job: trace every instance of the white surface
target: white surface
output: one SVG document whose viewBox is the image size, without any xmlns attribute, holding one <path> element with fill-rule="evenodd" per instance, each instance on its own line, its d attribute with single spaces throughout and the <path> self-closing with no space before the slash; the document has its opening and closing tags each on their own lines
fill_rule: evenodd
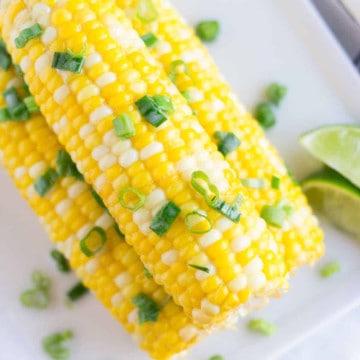
<svg viewBox="0 0 360 360">
<path fill-rule="evenodd" d="M 279 124 L 268 134 L 298 176 L 303 176 L 319 166 L 297 144 L 297 138 L 300 133 L 317 125 L 328 123 L 351 123 L 360 118 L 360 79 L 336 43 L 306 1 L 270 0 L 173 0 L 192 23 L 205 18 L 218 18 L 222 25 L 222 34 L 211 49 L 219 65 L 243 101 L 250 106 L 260 99 L 263 87 L 273 80 L 288 84 L 289 95 L 278 113 Z M 71 276 L 58 274 L 47 254 L 51 246 L 32 213 L 21 199 L 2 170 L 0 170 L 0 226 L 1 230 L 0 277 L 0 360 L 19 360 L 46 359 L 41 350 L 40 339 L 50 332 L 69 328 L 74 330 L 75 339 L 72 343 L 72 359 L 81 360 L 145 360 L 147 356 L 135 348 L 129 337 L 102 307 L 90 296 L 75 304 L 72 310 L 67 309 L 63 300 L 64 293 L 76 280 Z M 341 351 L 340 356 L 332 357 L 343 347 L 343 343 L 330 347 L 328 337 L 335 343 L 339 335 L 337 330 L 342 328 L 348 343 L 358 344 L 348 336 L 359 333 L 359 322 L 354 322 L 351 333 L 346 335 L 344 326 L 318 336 L 315 344 L 304 345 L 287 354 L 286 350 L 312 332 L 360 303 L 360 288 L 358 284 L 360 273 L 360 247 L 358 243 L 332 228 L 324 221 L 327 249 L 324 261 L 335 259 L 342 264 L 342 272 L 332 279 L 322 280 L 315 271 L 305 268 L 300 271 L 292 281 L 292 290 L 280 300 L 275 300 L 257 315 L 268 319 L 278 324 L 279 332 L 272 337 L 266 338 L 246 332 L 244 324 L 239 324 L 239 332 L 229 331 L 210 337 L 194 348 L 189 359 L 204 360 L 215 353 L 220 353 L 228 360 L 240 359 L 252 360 L 279 357 L 285 359 L 359 359 L 359 350 L 351 357 L 351 347 L 348 353 Z M 33 311 L 22 308 L 17 301 L 19 293 L 30 284 L 29 275 L 34 268 L 44 269 L 54 280 L 54 303 L 49 311 Z M 315 355 L 317 343 L 322 344 L 321 355 Z"/>
</svg>

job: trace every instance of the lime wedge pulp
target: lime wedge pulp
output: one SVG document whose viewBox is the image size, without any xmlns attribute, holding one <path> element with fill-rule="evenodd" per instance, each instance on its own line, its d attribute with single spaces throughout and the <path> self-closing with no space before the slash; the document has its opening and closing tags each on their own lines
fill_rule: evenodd
<svg viewBox="0 0 360 360">
<path fill-rule="evenodd" d="M 300 137 L 300 142 L 313 156 L 338 172 L 357 186 L 360 187 L 360 126 L 350 125 L 330 125 L 317 128 L 306 133 Z"/>
<path fill-rule="evenodd" d="M 323 214 L 338 227 L 354 235 L 360 239 L 360 189 L 356 187 L 350 182 L 338 173 L 331 169 L 327 168 L 317 173 L 312 175 L 303 181 L 302 185 L 304 191 L 313 207 L 318 211 Z"/>
</svg>

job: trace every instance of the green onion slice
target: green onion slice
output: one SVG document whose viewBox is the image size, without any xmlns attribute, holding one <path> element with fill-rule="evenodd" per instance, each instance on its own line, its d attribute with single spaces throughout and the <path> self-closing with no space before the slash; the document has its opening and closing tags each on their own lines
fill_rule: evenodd
<svg viewBox="0 0 360 360">
<path fill-rule="evenodd" d="M 287 215 L 286 211 L 282 208 L 277 206 L 265 205 L 262 209 L 260 215 L 267 223 L 276 227 L 281 228 L 283 225 L 287 216 Z"/>
<path fill-rule="evenodd" d="M 5 44 L 4 41 L 0 40 L 0 68 L 5 71 L 8 71 L 10 67 L 12 64 L 12 60 L 10 55 L 8 52 Z"/>
<path fill-rule="evenodd" d="M 85 57 L 83 56 L 74 55 L 74 54 L 67 52 L 55 52 L 54 55 L 52 64 L 52 68 L 56 68 L 55 69 L 68 71 L 79 74 L 81 71 L 84 65 L 85 61 Z"/>
<path fill-rule="evenodd" d="M 15 88 L 13 87 L 9 87 L 3 94 L 7 107 L 11 117 L 11 119 L 19 121 L 24 121 L 29 119 L 30 118 L 30 114 L 26 106 L 21 100 Z"/>
<path fill-rule="evenodd" d="M 149 123 L 155 127 L 158 127 L 164 123 L 168 118 L 167 114 L 163 111 L 153 97 L 146 95 L 145 96 L 138 100 L 135 103 L 140 113 Z"/>
<path fill-rule="evenodd" d="M 192 173 L 191 178 L 191 184 L 192 186 L 199 194 L 203 196 L 207 204 L 211 207 L 215 206 L 219 201 L 220 200 L 218 188 L 213 184 L 211 183 L 209 178 L 205 172 L 201 171 L 196 171 Z"/>
<path fill-rule="evenodd" d="M 235 223 L 239 223 L 241 216 L 241 214 L 238 209 L 240 206 L 243 199 L 241 195 L 238 195 L 233 204 L 229 204 L 222 200 L 219 200 L 213 207 L 214 209 Z"/>
<path fill-rule="evenodd" d="M 20 301 L 23 306 L 31 308 L 44 309 L 48 308 L 48 307 L 50 303 L 50 297 L 49 292 L 39 288 L 35 288 L 33 289 L 27 290 L 21 293 L 20 297 Z"/>
<path fill-rule="evenodd" d="M 268 87 L 266 91 L 266 95 L 268 100 L 272 103 L 277 106 L 279 106 L 282 100 L 283 100 L 287 93 L 287 87 L 283 85 L 277 83 L 273 83 L 268 86 Z"/>
<path fill-rule="evenodd" d="M 273 127 L 276 123 L 276 118 L 273 110 L 270 104 L 268 103 L 263 103 L 265 102 L 258 104 L 255 109 L 254 114 L 255 117 L 261 126 L 264 130 L 267 130 Z"/>
<path fill-rule="evenodd" d="M 176 84 L 179 74 L 184 73 L 189 76 L 189 69 L 187 64 L 182 60 L 174 60 L 170 65 L 169 77 L 172 82 Z"/>
<path fill-rule="evenodd" d="M 146 47 L 150 48 L 155 45 L 158 41 L 158 39 L 154 33 L 150 32 L 141 36 L 142 39 L 146 46 Z"/>
<path fill-rule="evenodd" d="M 155 216 L 150 226 L 150 229 L 154 232 L 160 237 L 164 235 L 170 228 L 180 213 L 181 212 L 180 208 L 176 206 L 173 202 L 169 201 L 166 205 L 161 208 Z"/>
<path fill-rule="evenodd" d="M 64 255 L 59 251 L 55 249 L 53 249 L 50 253 L 51 257 L 53 258 L 56 263 L 57 269 L 61 272 L 66 273 L 71 271 L 71 269 L 68 261 Z"/>
<path fill-rule="evenodd" d="M 158 318 L 160 311 L 160 307 L 151 299 L 145 294 L 141 293 L 132 298 L 132 303 L 138 308 L 139 320 L 139 324 L 142 324 L 148 322 L 156 322 Z"/>
<path fill-rule="evenodd" d="M 137 7 L 137 16 L 141 21 L 145 23 L 149 23 L 155 21 L 158 17 L 158 12 L 152 0 L 140 0 Z"/>
<path fill-rule="evenodd" d="M 214 20 L 209 20 L 207 21 L 203 21 L 197 24 L 196 28 L 196 32 L 198 36 L 199 36 L 201 40 L 209 42 L 214 41 L 217 37 L 220 31 L 220 25 L 218 21 Z"/>
<path fill-rule="evenodd" d="M 101 227 L 95 226 L 80 242 L 80 248 L 84 255 L 88 257 L 90 257 L 96 254 L 101 251 L 107 240 L 107 237 L 105 232 Z"/>
<path fill-rule="evenodd" d="M 266 187 L 266 183 L 265 179 L 261 178 L 248 178 L 244 179 L 241 179 L 242 184 L 246 187 L 254 189 L 265 189 Z"/>
<path fill-rule="evenodd" d="M 253 319 L 248 322 L 248 329 L 254 332 L 269 336 L 275 333 L 277 329 L 275 325 L 272 323 L 264 319 Z"/>
<path fill-rule="evenodd" d="M 0 109 L 0 123 L 3 123 L 11 120 L 11 116 L 7 108 L 2 108 L 4 109 Z"/>
<path fill-rule="evenodd" d="M 210 273 L 210 269 L 206 267 L 194 264 L 188 264 L 188 266 L 201 271 L 208 273 Z"/>
<path fill-rule="evenodd" d="M 120 191 L 119 195 L 119 199 L 120 203 L 124 208 L 132 211 L 136 211 L 142 207 L 145 203 L 146 199 L 146 196 L 141 192 L 137 189 L 133 187 L 126 187 Z"/>
<path fill-rule="evenodd" d="M 121 139 L 127 139 L 135 136 L 136 135 L 136 131 L 134 126 L 130 115 L 126 113 L 123 114 L 118 116 L 114 119 L 113 120 L 113 124 L 115 131 L 116 135 Z"/>
<path fill-rule="evenodd" d="M 51 285 L 51 281 L 49 277 L 42 272 L 40 271 L 34 271 L 31 276 L 33 284 L 34 284 L 35 288 L 48 290 L 49 289 Z"/>
<path fill-rule="evenodd" d="M 30 114 L 40 113 L 40 109 L 39 107 L 36 103 L 35 98 L 32 96 L 27 96 L 23 101 Z"/>
<path fill-rule="evenodd" d="M 173 114 L 175 110 L 172 102 L 170 98 L 166 96 L 162 95 L 155 95 L 153 98 L 156 104 L 160 109 L 162 111 L 167 115 L 169 115 Z"/>
<path fill-rule="evenodd" d="M 280 189 L 280 178 L 276 176 L 272 176 L 271 183 L 272 188 L 278 190 Z"/>
<path fill-rule="evenodd" d="M 75 164 L 72 160 L 69 154 L 64 150 L 60 150 L 57 154 L 56 163 L 57 167 L 57 171 L 60 176 L 65 177 L 69 176 L 70 177 L 74 177 L 79 180 L 83 180 L 83 176 L 82 175 L 78 170 Z"/>
<path fill-rule="evenodd" d="M 225 359 L 223 356 L 219 355 L 214 355 L 212 356 L 211 356 L 209 360 L 225 360 Z"/>
<path fill-rule="evenodd" d="M 82 282 L 79 282 L 68 291 L 66 295 L 69 300 L 73 302 L 79 299 L 89 292 L 89 290 L 87 287 L 86 288 Z"/>
<path fill-rule="evenodd" d="M 42 340 L 42 345 L 44 350 L 52 359 L 57 360 L 65 360 L 70 358 L 70 352 L 68 348 L 64 347 L 64 342 L 73 339 L 73 333 L 69 330 L 66 331 L 61 333 L 55 333 L 50 335 L 46 337 Z"/>
<path fill-rule="evenodd" d="M 339 263 L 337 262 L 328 262 L 321 268 L 319 272 L 321 277 L 326 278 L 328 278 L 334 275 L 340 271 L 341 269 L 341 267 Z"/>
<path fill-rule="evenodd" d="M 37 23 L 32 26 L 28 28 L 22 30 L 19 35 L 15 40 L 15 47 L 19 49 L 24 47 L 30 40 L 40 36 L 43 34 L 43 30 L 39 23 Z"/>
<path fill-rule="evenodd" d="M 240 140 L 237 138 L 235 134 L 231 132 L 217 131 L 214 135 L 215 139 L 219 141 L 218 144 L 218 150 L 225 156 L 234 151 L 238 148 L 241 144 Z"/>
<path fill-rule="evenodd" d="M 284 210 L 287 216 L 291 216 L 294 212 L 295 211 L 293 205 L 292 207 L 291 203 L 284 199 L 281 199 L 276 202 L 275 206 L 280 208 Z"/>
<path fill-rule="evenodd" d="M 149 278 L 147 279 L 153 278 L 153 276 L 150 272 L 145 266 L 144 269 L 144 273 L 146 278 Z"/>
<path fill-rule="evenodd" d="M 50 169 L 46 172 L 35 181 L 34 187 L 37 193 L 41 196 L 45 196 L 52 187 L 53 187 L 59 176 L 57 172 L 53 169 Z"/>
<path fill-rule="evenodd" d="M 185 223 L 187 228 L 191 233 L 198 234 L 203 234 L 209 232 L 213 227 L 212 223 L 209 217 L 198 211 L 194 211 L 189 213 L 185 216 Z"/>
</svg>

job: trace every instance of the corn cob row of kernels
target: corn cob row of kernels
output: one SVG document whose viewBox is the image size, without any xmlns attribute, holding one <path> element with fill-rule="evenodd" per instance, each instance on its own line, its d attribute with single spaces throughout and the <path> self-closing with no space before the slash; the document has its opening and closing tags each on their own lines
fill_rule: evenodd
<svg viewBox="0 0 360 360">
<path fill-rule="evenodd" d="M 41 115 L 37 114 L 26 122 L 12 121 L 0 124 L 0 160 L 9 173 L 18 189 L 37 215 L 41 223 L 58 249 L 62 251 L 70 261 L 72 267 L 85 284 L 123 325 L 143 349 L 156 359 L 166 359 L 179 352 L 185 351 L 198 341 L 203 334 L 202 330 L 193 325 L 185 315 L 182 309 L 173 302 L 159 285 L 145 275 L 143 264 L 135 252 L 119 235 L 115 228 L 115 223 L 106 211 L 96 201 L 91 193 L 91 189 L 85 182 L 72 177 L 60 177 L 45 196 L 39 196 L 34 187 L 36 180 L 51 168 L 56 168 L 57 154 L 63 149 Z M 131 300 L 140 293 L 144 293 L 158 304 L 164 304 L 156 322 L 139 323 L 138 310 Z M 106 233 L 107 242 L 101 252 L 91 257 L 85 256 L 80 249 L 80 242 L 94 227 L 101 227 Z M 12 68 L 7 72 L 0 70 L 0 93 L 19 82 Z M 0 108 L 4 106 L 3 97 L 0 98 Z"/>
<path fill-rule="evenodd" d="M 287 266 L 291 270 L 303 264 L 313 264 L 323 253 L 324 249 L 322 233 L 300 188 L 289 177 L 285 166 L 275 150 L 266 139 L 259 125 L 238 101 L 224 80 L 205 47 L 195 35 L 192 28 L 188 26 L 167 0 L 152 0 L 153 6 L 157 13 L 150 22 L 144 22 L 138 15 L 138 7 L 142 0 L 116 0 L 118 6 L 125 11 L 139 35 L 153 33 L 159 40 L 149 49 L 169 74 L 175 61 L 182 60 L 188 69 L 188 75 L 184 72 L 178 74 L 177 85 L 180 90 L 188 93 L 191 99 L 190 105 L 195 112 L 201 124 L 212 138 L 216 131 L 225 131 L 234 133 L 241 141 L 241 146 L 225 158 L 236 172 L 237 176 L 243 179 L 252 178 L 267 180 L 267 188 L 260 190 L 251 190 L 251 197 L 255 200 L 259 213 L 264 205 L 273 205 L 280 200 L 289 201 L 295 211 L 287 220 L 282 229 L 273 228 L 273 233 L 279 242 L 284 246 Z M 280 189 L 272 189 L 270 184 L 273 176 L 280 178 Z M 234 241 L 234 248 L 238 247 L 238 242 Z"/>
<path fill-rule="evenodd" d="M 196 323 L 211 326 L 237 312 L 239 306 L 247 303 L 250 296 L 266 297 L 285 285 L 285 266 L 282 257 L 263 220 L 259 218 L 247 193 L 192 114 L 185 101 L 155 61 L 151 58 L 123 13 L 112 1 L 63 1 L 56 4 L 52 1 L 15 0 L 1 3 L 1 17 L 4 39 L 15 62 L 20 64 L 30 88 L 46 119 L 75 161 L 87 180 L 103 198 L 112 215 L 124 231 L 127 241 L 132 245 L 154 277 Z M 208 206 L 206 202 L 190 185 L 191 173 L 196 170 L 203 170 L 219 188 L 221 198 L 230 203 L 240 194 L 245 198 L 241 206 L 242 217 L 239 224 L 233 223 Z M 141 96 L 159 94 L 169 97 L 176 110 L 162 126 L 156 129 L 142 119 L 134 104 Z M 54 51 L 80 51 L 87 44 L 86 63 L 81 75 L 50 68 Z M 163 237 L 156 236 L 149 228 L 152 219 L 159 209 L 169 201 L 173 201 L 183 212 Z M 199 237 L 186 230 L 183 215 L 195 210 L 204 210 L 215 227 L 206 234 Z M 148 195 L 144 208 L 134 213 L 122 208 L 118 199 L 119 192 L 129 185 Z M 123 112 L 131 115 L 137 134 L 133 139 L 123 141 L 116 137 L 112 123 L 113 118 Z M 44 29 L 43 35 L 28 42 L 24 48 L 16 48 L 14 41 L 21 30 L 34 23 L 39 23 Z M 195 263 L 212 269 L 209 274 L 189 268 L 188 263 Z M 233 251 L 231 247 L 235 240 L 244 245 Z"/>
</svg>

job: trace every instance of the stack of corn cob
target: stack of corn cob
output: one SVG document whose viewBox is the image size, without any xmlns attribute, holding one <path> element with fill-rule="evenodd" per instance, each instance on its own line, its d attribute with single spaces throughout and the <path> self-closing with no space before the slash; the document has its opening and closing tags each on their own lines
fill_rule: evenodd
<svg viewBox="0 0 360 360">
<path fill-rule="evenodd" d="M 186 350 L 202 336 L 217 328 L 226 327 L 235 322 L 239 314 L 245 314 L 286 289 L 288 273 L 301 264 L 312 263 L 323 253 L 322 235 L 299 187 L 292 183 L 282 162 L 256 123 L 238 102 L 222 78 L 205 49 L 172 7 L 165 0 L 41 0 L 0 0 L 1 34 L 6 45 L 1 45 L 1 63 L 0 86 L 4 93 L 0 122 L 0 152 L 3 164 L 57 246 L 65 255 L 80 278 L 136 339 L 141 347 L 156 359 L 165 359 Z M 264 207 L 277 208 L 279 203 L 292 207 L 281 227 L 267 223 L 259 215 Z M 225 156 L 219 152 L 215 131 L 239 139 L 242 143 Z M 273 175 L 280 179 L 280 188 L 247 189 L 240 179 L 263 178 L 268 184 Z M 21 69 L 24 80 L 15 73 L 11 61 Z M 150 38 L 154 40 L 148 50 L 142 39 Z"/>
</svg>

